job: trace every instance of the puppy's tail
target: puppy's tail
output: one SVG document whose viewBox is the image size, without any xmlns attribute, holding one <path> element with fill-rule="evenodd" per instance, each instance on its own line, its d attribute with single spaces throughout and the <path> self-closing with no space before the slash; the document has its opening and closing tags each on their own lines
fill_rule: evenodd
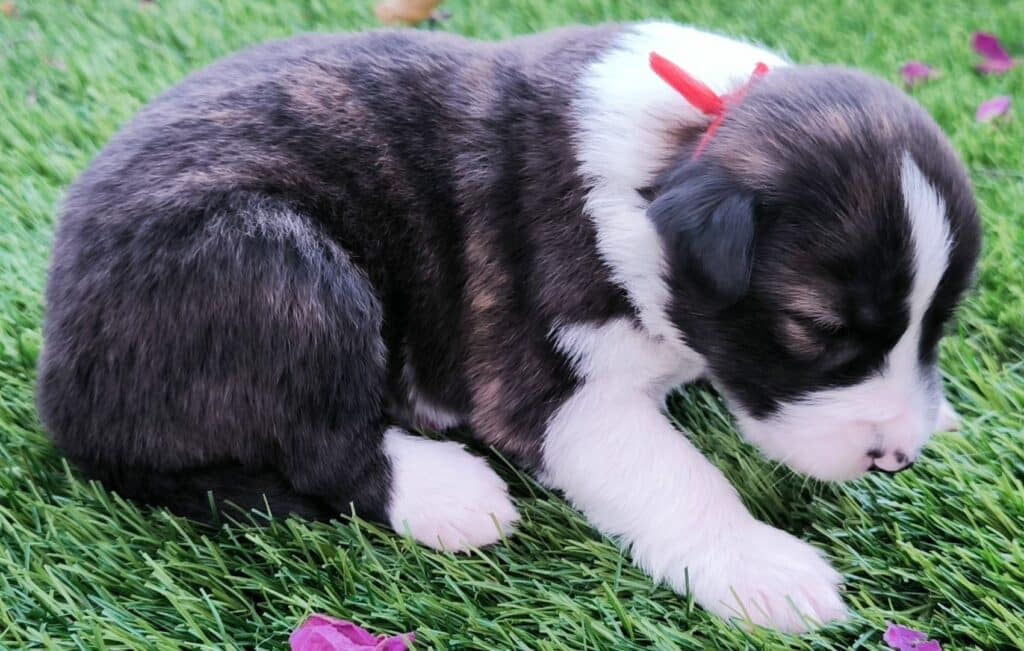
<svg viewBox="0 0 1024 651">
<path fill-rule="evenodd" d="M 165 507 L 176 515 L 207 524 L 217 524 L 233 520 L 266 524 L 266 513 L 280 519 L 292 515 L 313 520 L 327 520 L 340 515 L 321 500 L 298 492 L 281 476 L 272 470 L 257 470 L 237 464 L 228 464 L 171 472 L 137 468 L 125 469 L 91 467 L 78 463 L 79 467 L 87 477 L 98 480 L 107 488 L 132 501 L 148 505 Z"/>
</svg>

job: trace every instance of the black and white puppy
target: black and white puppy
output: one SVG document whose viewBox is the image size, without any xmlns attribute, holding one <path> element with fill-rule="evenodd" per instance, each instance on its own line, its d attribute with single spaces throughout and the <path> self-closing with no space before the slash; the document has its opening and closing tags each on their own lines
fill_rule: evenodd
<svg viewBox="0 0 1024 651">
<path fill-rule="evenodd" d="M 791 630 L 845 617 L 837 572 L 808 544 L 752 518 L 729 483 L 663 415 L 663 399 L 674 386 L 708 377 L 727 400 L 744 435 L 772 458 L 819 479 L 849 480 L 873 468 L 894 472 L 913 464 L 928 436 L 950 418 L 936 366 L 936 343 L 970 280 L 979 248 L 979 226 L 968 178 L 942 133 L 923 110 L 890 84 L 842 68 L 794 66 L 758 47 L 686 27 L 654 23 L 571 29 L 491 45 L 438 34 L 392 32 L 298 38 L 249 50 L 196 74 L 149 105 L 118 135 L 68 193 L 53 255 L 39 384 L 39 411 L 55 443 L 85 472 L 126 496 L 197 518 L 209 517 L 208 492 L 239 505 L 325 518 L 354 509 L 432 547 L 458 550 L 495 542 L 518 518 L 503 481 L 482 460 L 455 443 L 418 438 L 411 430 L 462 425 L 564 495 L 601 531 L 622 541 L 639 567 L 723 617 L 746 613 L 756 623 Z M 698 158 L 692 155 L 709 122 L 650 69 L 647 55 L 654 49 L 720 93 L 739 87 L 759 60 L 772 68 L 729 113 Z"/>
</svg>

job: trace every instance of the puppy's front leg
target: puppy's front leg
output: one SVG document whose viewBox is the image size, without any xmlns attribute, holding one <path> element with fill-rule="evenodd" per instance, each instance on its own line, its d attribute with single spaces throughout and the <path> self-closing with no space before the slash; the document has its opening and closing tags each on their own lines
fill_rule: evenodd
<svg viewBox="0 0 1024 651">
<path fill-rule="evenodd" d="M 837 588 L 841 578 L 813 547 L 782 531 L 753 519 L 731 485 L 662 414 L 658 404 L 648 393 L 612 379 L 587 381 L 559 410 L 550 421 L 543 449 L 544 481 L 564 494 L 603 533 L 616 537 L 631 551 L 634 562 L 656 580 L 663 580 L 679 593 L 692 592 L 698 604 L 722 617 L 748 618 L 757 624 L 791 632 L 804 631 L 813 624 L 804 618 L 820 623 L 843 619 L 846 612 Z"/>
</svg>

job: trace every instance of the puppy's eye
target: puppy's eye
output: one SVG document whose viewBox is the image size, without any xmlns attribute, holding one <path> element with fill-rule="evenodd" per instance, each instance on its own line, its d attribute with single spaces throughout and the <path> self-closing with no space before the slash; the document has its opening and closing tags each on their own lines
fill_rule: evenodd
<svg viewBox="0 0 1024 651">
<path fill-rule="evenodd" d="M 825 344 L 823 340 L 813 328 L 803 320 L 789 316 L 784 316 L 781 321 L 780 328 L 783 340 L 787 348 L 799 358 L 809 360 L 818 359 L 825 351 Z"/>
<path fill-rule="evenodd" d="M 831 320 L 811 319 L 806 317 L 789 315 L 783 318 L 781 322 L 782 335 L 788 349 L 801 359 L 818 362 L 828 369 L 837 369 L 854 361 L 860 353 L 860 348 L 849 336 L 845 326 L 840 322 Z"/>
</svg>

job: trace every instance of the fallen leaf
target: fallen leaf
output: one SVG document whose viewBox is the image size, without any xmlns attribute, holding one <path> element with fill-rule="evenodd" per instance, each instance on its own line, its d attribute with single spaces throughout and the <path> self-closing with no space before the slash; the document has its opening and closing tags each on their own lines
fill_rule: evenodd
<svg viewBox="0 0 1024 651">
<path fill-rule="evenodd" d="M 919 83 L 938 77 L 938 72 L 923 62 L 917 61 L 910 61 L 900 68 L 900 72 L 907 87 L 912 87 Z"/>
<path fill-rule="evenodd" d="M 913 651 L 942 651 L 939 642 L 932 640 L 928 640 L 928 641 L 916 644 Z"/>
<path fill-rule="evenodd" d="M 975 67 L 978 71 L 984 74 L 1002 74 L 1015 67 L 1016 63 L 1010 56 L 995 35 L 983 32 L 975 32 L 972 38 L 972 46 L 976 53 L 982 56 L 984 61 Z"/>
<path fill-rule="evenodd" d="M 927 638 L 926 634 L 915 630 L 889 623 L 886 631 L 883 636 L 883 640 L 889 647 L 898 651 L 914 651 L 917 644 L 925 642 Z"/>
<path fill-rule="evenodd" d="M 5 17 L 10 18 L 14 17 L 17 13 L 17 6 L 12 0 L 8 0 L 0 3 L 0 11 Z"/>
<path fill-rule="evenodd" d="M 976 114 L 976 121 L 984 123 L 1006 115 L 1009 111 L 1012 102 L 1010 96 L 999 96 L 981 104 L 978 108 Z"/>
</svg>

